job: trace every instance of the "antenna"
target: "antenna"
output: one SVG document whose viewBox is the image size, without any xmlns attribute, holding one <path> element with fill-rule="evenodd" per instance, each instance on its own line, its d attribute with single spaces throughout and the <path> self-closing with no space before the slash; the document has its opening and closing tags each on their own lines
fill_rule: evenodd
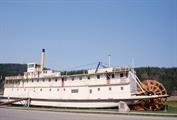
<svg viewBox="0 0 177 120">
<path fill-rule="evenodd" d="M 132 68 L 134 68 L 134 58 L 132 56 L 132 59 L 131 64 Z"/>
<path fill-rule="evenodd" d="M 108 55 L 109 63 L 109 68 L 111 65 L 111 54 Z"/>
<path fill-rule="evenodd" d="M 133 72 L 135 72 L 134 69 L 135 65 L 134 67 L 134 58 L 132 56 L 131 67 L 133 68 L 131 68 Z"/>
</svg>

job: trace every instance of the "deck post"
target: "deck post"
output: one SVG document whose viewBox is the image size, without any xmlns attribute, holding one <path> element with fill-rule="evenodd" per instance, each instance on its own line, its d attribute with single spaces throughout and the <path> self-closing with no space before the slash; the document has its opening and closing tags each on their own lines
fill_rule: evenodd
<svg viewBox="0 0 177 120">
<path fill-rule="evenodd" d="M 27 107 L 29 108 L 31 100 L 29 97 L 27 100 Z"/>
<path fill-rule="evenodd" d="M 126 102 L 122 101 L 121 100 L 118 104 L 118 111 L 121 112 L 125 113 L 130 112 L 130 108 L 128 106 Z"/>
</svg>

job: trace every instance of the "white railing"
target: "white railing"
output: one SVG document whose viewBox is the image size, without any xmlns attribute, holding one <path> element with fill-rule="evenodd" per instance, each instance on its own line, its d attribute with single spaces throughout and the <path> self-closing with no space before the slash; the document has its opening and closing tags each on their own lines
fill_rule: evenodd
<svg viewBox="0 0 177 120">
<path fill-rule="evenodd" d="M 10 80 L 19 79 L 24 79 L 24 76 L 18 75 L 20 76 L 9 76 L 5 77 L 6 80 Z"/>
</svg>

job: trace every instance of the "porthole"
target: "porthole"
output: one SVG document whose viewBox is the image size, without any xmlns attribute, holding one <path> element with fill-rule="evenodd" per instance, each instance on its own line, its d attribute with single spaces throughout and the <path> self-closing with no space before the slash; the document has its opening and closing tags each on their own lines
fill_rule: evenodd
<svg viewBox="0 0 177 120">
<path fill-rule="evenodd" d="M 109 91 L 113 90 L 111 89 L 113 88 L 109 87 Z"/>
<path fill-rule="evenodd" d="M 96 89 L 99 91 L 100 91 L 100 88 Z"/>
</svg>

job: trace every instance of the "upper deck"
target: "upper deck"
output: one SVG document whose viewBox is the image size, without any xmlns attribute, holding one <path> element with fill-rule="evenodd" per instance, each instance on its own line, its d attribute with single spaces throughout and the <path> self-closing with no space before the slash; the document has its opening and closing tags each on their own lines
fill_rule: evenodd
<svg viewBox="0 0 177 120">
<path fill-rule="evenodd" d="M 67 71 L 61 72 L 53 70 L 45 70 L 41 72 L 35 69 L 31 70 L 33 69 L 28 70 L 28 72 L 25 72 L 23 76 L 22 75 L 14 76 L 8 76 L 4 78 L 7 80 L 22 80 L 31 79 L 48 78 L 61 78 L 66 77 L 64 78 L 71 77 L 79 77 L 84 76 L 99 75 L 104 74 L 119 73 L 123 73 L 121 74 L 125 73 L 127 74 L 131 69 L 132 68 L 124 67 L 110 67 L 108 68 L 99 68 L 96 72 L 96 69 L 85 70 Z M 122 74 L 121 76 L 123 76 Z M 35 65 L 34 66 L 35 68 Z"/>
</svg>

